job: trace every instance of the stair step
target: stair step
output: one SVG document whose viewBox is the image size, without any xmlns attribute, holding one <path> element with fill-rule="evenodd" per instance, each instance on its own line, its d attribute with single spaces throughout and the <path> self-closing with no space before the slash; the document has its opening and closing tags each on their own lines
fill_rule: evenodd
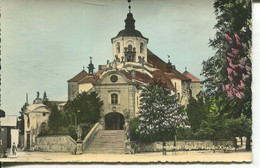
<svg viewBox="0 0 260 168">
<path fill-rule="evenodd" d="M 93 140 L 90 144 L 85 151 L 87 153 L 124 153 L 125 149 L 124 142 L 124 130 L 99 130 L 99 131 L 95 136 Z"/>
</svg>

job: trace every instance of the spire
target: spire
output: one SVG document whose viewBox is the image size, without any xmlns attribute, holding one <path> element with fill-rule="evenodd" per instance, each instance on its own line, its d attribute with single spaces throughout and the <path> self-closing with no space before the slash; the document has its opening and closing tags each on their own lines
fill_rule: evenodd
<svg viewBox="0 0 260 168">
<path fill-rule="evenodd" d="M 168 55 L 168 64 L 171 64 L 170 59 L 170 55 Z"/>
<path fill-rule="evenodd" d="M 125 29 L 135 29 L 135 21 L 133 17 L 133 14 L 131 12 L 131 5 L 130 4 L 131 0 L 128 0 L 129 4 L 129 8 L 128 6 L 129 10 L 129 14 L 128 12 L 127 17 L 125 20 Z"/>
<path fill-rule="evenodd" d="M 132 0 L 128 0 L 129 4 L 128 9 L 129 7 L 129 13 L 131 13 L 131 3 L 130 5 L 131 1 Z"/>
<path fill-rule="evenodd" d="M 28 93 L 26 93 L 26 104 L 28 104 Z"/>
<path fill-rule="evenodd" d="M 92 57 L 90 55 L 90 63 L 87 68 L 88 68 L 89 72 L 89 75 L 93 75 L 94 73 L 94 68 L 95 70 L 94 65 L 92 62 Z"/>
<path fill-rule="evenodd" d="M 170 61 L 170 55 L 168 55 L 168 59 L 167 68 L 167 72 L 170 73 L 172 68 L 172 65 Z"/>
<path fill-rule="evenodd" d="M 43 98 L 43 100 L 47 100 L 47 96 L 46 91 L 44 91 Z"/>
</svg>

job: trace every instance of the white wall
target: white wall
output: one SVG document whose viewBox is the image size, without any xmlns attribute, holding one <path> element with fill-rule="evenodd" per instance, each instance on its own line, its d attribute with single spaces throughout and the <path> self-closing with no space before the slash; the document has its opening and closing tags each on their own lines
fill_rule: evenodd
<svg viewBox="0 0 260 168">
<path fill-rule="evenodd" d="M 112 46 L 113 48 L 113 59 L 115 55 L 118 55 L 121 61 L 121 57 L 124 56 L 124 49 L 126 46 L 127 48 L 130 43 L 134 49 L 135 46 L 136 50 L 136 62 L 138 62 L 138 56 L 144 57 L 145 58 L 145 62 L 147 62 L 147 40 L 139 37 L 119 37 L 115 39 L 114 38 Z M 143 51 L 144 52 L 140 53 L 140 45 L 141 41 L 144 45 L 143 46 Z M 117 42 L 121 43 L 120 44 L 120 53 L 118 53 L 117 48 Z"/>
</svg>

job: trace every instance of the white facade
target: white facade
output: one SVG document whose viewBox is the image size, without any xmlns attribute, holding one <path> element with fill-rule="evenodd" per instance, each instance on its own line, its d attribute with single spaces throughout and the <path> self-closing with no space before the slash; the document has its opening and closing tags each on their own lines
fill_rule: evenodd
<svg viewBox="0 0 260 168">
<path fill-rule="evenodd" d="M 119 37 L 112 40 L 113 52 L 114 60 L 116 54 L 121 61 L 123 56 L 124 58 L 122 59 L 126 59 L 125 56 L 125 48 L 127 48 L 127 49 L 131 46 L 132 50 L 133 48 L 135 52 L 136 52 L 135 57 L 133 60 L 133 62 L 139 62 L 139 57 L 142 58 L 144 58 L 144 61 L 147 62 L 147 46 L 148 40 L 144 38 L 138 37 Z"/>
<path fill-rule="evenodd" d="M 50 113 L 50 112 L 44 104 L 34 104 L 27 106 L 27 107 L 24 113 L 24 148 L 29 149 L 29 150 L 33 148 L 35 141 L 35 137 L 40 133 L 41 129 L 47 125 Z"/>
</svg>

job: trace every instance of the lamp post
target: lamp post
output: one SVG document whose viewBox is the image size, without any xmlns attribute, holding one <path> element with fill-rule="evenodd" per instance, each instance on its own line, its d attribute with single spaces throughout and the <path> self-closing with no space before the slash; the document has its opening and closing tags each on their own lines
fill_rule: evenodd
<svg viewBox="0 0 260 168">
<path fill-rule="evenodd" d="M 77 126 L 77 114 L 75 116 L 75 126 Z M 77 113 L 81 113 L 80 112 L 80 110 L 77 110 Z"/>
</svg>

